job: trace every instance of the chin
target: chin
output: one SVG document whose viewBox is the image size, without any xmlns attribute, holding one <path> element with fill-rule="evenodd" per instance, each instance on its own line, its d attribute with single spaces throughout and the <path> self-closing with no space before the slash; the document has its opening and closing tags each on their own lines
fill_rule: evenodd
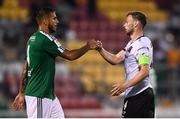
<svg viewBox="0 0 180 119">
<path fill-rule="evenodd" d="M 126 34 L 129 36 L 133 34 L 133 31 L 126 31 Z"/>
<path fill-rule="evenodd" d="M 55 33 L 56 31 L 57 30 L 50 29 L 49 32 L 51 33 Z"/>
<path fill-rule="evenodd" d="M 131 32 L 126 32 L 126 33 L 129 37 L 131 34 Z"/>
</svg>

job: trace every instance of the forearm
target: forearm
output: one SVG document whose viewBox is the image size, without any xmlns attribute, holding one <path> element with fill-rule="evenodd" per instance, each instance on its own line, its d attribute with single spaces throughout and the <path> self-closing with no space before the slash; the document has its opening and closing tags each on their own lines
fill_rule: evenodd
<svg viewBox="0 0 180 119">
<path fill-rule="evenodd" d="M 119 60 L 116 55 L 110 53 L 103 48 L 99 51 L 99 52 L 102 57 L 108 62 L 113 65 L 117 64 L 121 61 L 123 61 L 121 60 L 123 59 Z"/>
<path fill-rule="evenodd" d="M 143 69 L 138 72 L 134 77 L 132 80 L 128 80 L 126 83 L 126 87 L 128 88 L 136 85 L 141 82 L 141 81 L 145 79 L 145 76 L 146 78 L 149 74 L 149 69 L 147 68 L 145 69 Z"/>
<path fill-rule="evenodd" d="M 25 62 L 23 68 L 23 70 L 20 76 L 20 84 L 19 93 L 24 94 L 25 92 L 25 90 L 27 82 L 26 77 L 27 79 L 28 65 L 26 61 Z"/>
<path fill-rule="evenodd" d="M 66 53 L 66 59 L 70 60 L 74 60 L 79 58 L 85 54 L 89 49 L 90 48 L 86 45 L 84 46 L 79 49 L 78 49 L 67 51 L 69 53 Z"/>
</svg>

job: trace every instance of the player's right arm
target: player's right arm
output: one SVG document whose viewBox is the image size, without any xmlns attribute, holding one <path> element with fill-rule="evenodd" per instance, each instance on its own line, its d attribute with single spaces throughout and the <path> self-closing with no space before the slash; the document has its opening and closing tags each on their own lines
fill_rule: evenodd
<svg viewBox="0 0 180 119">
<path fill-rule="evenodd" d="M 20 84 L 19 93 L 23 94 L 24 95 L 27 82 L 26 77 L 27 79 L 28 67 L 28 62 L 25 60 L 23 67 L 23 70 L 20 76 Z"/>
<path fill-rule="evenodd" d="M 97 42 L 94 40 L 90 40 L 92 41 L 89 41 L 86 43 L 87 44 L 78 49 L 68 50 L 66 49 L 62 55 L 60 56 L 64 58 L 73 61 L 71 60 L 75 60 L 79 58 L 84 55 L 87 51 L 91 50 L 96 49 L 97 45 Z"/>
<path fill-rule="evenodd" d="M 113 54 L 104 49 L 101 42 L 99 40 L 98 42 L 98 48 L 99 46 L 98 50 L 101 56 L 108 62 L 113 65 L 115 65 L 119 63 L 124 60 L 125 55 L 125 51 L 123 50 L 122 50 L 118 53 L 117 54 Z"/>
<path fill-rule="evenodd" d="M 50 54 L 55 57 L 59 56 L 65 59 L 73 61 L 71 60 L 75 60 L 79 58 L 84 55 L 84 54 L 90 50 L 93 50 L 97 48 L 97 42 L 95 40 L 91 40 L 86 43 L 85 45 L 78 49 L 69 50 L 66 48 L 64 48 L 58 40 L 59 39 L 57 39 L 53 36 L 50 37 L 53 39 L 49 40 L 44 40 L 43 46 L 42 46 L 44 50 Z"/>
<path fill-rule="evenodd" d="M 27 76 L 28 68 L 28 64 L 26 60 L 24 63 L 22 72 L 20 76 L 20 85 L 19 92 L 14 101 L 12 107 L 13 105 L 13 107 L 16 111 L 20 111 L 18 110 L 22 109 L 24 102 L 25 94 L 25 90 L 27 82 L 26 78 Z"/>
</svg>

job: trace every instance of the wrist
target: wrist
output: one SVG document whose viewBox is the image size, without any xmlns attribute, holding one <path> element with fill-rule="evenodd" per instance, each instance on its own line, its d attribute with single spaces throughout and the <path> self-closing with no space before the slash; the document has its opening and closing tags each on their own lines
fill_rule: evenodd
<svg viewBox="0 0 180 119">
<path fill-rule="evenodd" d="M 103 52 L 104 48 L 98 48 L 97 50 L 101 55 Z"/>
<path fill-rule="evenodd" d="M 19 90 L 19 95 L 25 96 L 23 95 L 25 95 L 24 92 L 20 91 Z"/>
<path fill-rule="evenodd" d="M 90 45 L 89 47 L 88 42 L 84 47 L 87 51 L 90 50 Z"/>
<path fill-rule="evenodd" d="M 98 48 L 95 49 L 99 52 L 102 52 L 103 48 L 100 47 Z"/>
<path fill-rule="evenodd" d="M 127 80 L 124 84 L 125 89 L 129 88 L 130 86 L 128 81 Z"/>
</svg>

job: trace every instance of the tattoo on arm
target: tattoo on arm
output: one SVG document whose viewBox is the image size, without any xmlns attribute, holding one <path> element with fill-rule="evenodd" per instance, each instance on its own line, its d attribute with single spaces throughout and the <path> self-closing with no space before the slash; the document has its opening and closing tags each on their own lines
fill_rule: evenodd
<svg viewBox="0 0 180 119">
<path fill-rule="evenodd" d="M 23 94 L 24 94 L 27 82 L 26 77 L 27 79 L 28 65 L 27 61 L 25 61 L 23 68 L 23 70 L 20 76 L 20 85 L 19 92 Z"/>
</svg>

